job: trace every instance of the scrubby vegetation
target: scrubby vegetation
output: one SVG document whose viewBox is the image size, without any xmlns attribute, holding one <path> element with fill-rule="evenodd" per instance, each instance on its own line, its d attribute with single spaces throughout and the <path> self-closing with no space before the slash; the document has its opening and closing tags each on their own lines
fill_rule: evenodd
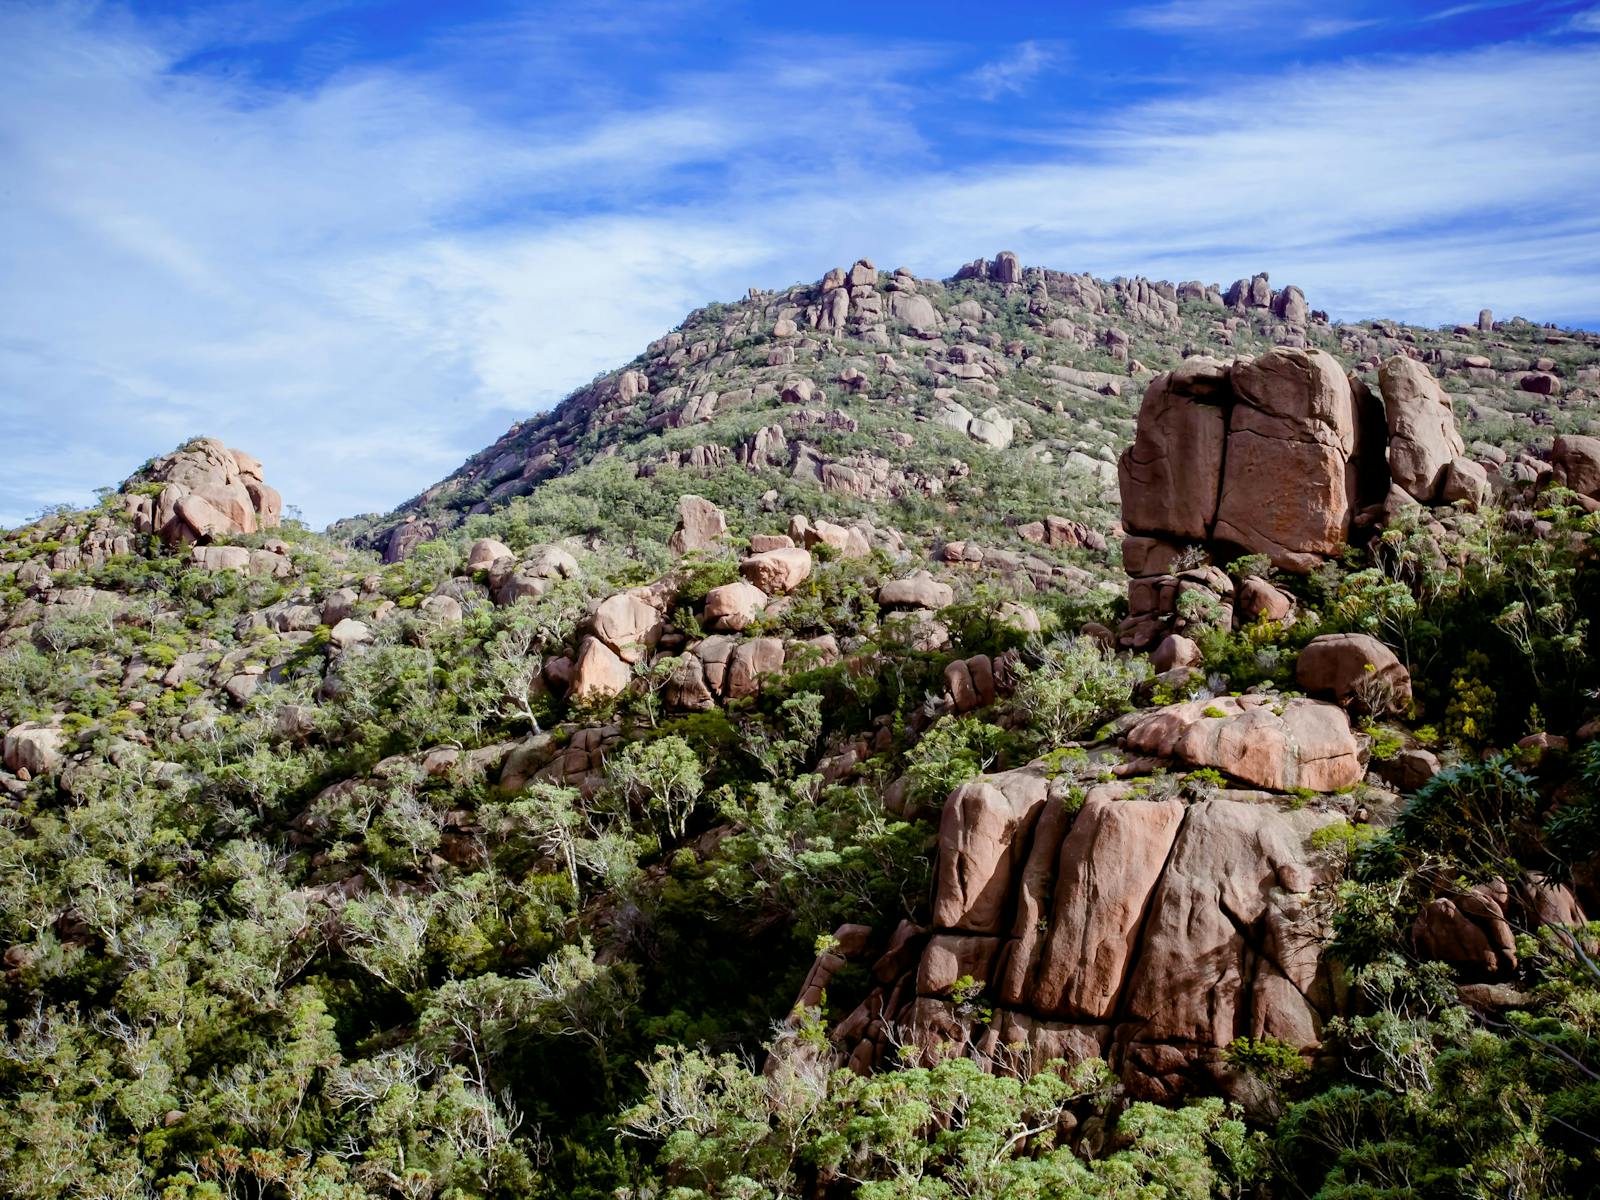
<svg viewBox="0 0 1600 1200">
<path fill-rule="evenodd" d="M 127 525 L 118 500 L 48 515 L 0 541 L 0 730 L 42 726 L 53 760 L 35 770 L 8 746 L 0 824 L 0 1192 L 17 1197 L 293 1198 L 633 1197 L 637 1200 L 1001 1197 L 1554 1197 L 1590 1194 L 1600 1158 L 1600 925 L 1531 920 L 1451 961 L 1426 950 L 1417 923 L 1502 887 L 1536 909 L 1559 895 L 1593 902 L 1600 813 L 1599 672 L 1593 658 L 1598 517 L 1574 494 L 1528 482 L 1506 507 L 1408 512 L 1365 546 L 1303 578 L 1237 560 L 1233 582 L 1261 576 L 1294 599 L 1295 619 L 1235 625 L 1203 606 L 1185 612 L 1205 667 L 1179 679 L 1103 644 L 1125 607 L 1114 557 L 1089 545 L 1023 540 L 1018 526 L 1050 515 L 1105 531 L 1117 511 L 1099 476 L 1054 461 L 1073 451 L 1104 462 L 1127 441 L 1137 397 L 1055 387 L 1037 367 L 995 377 L 1020 437 L 1004 452 L 913 416 L 934 384 L 932 338 L 894 375 L 856 329 L 839 331 L 826 355 L 861 360 L 866 385 L 837 404 L 857 425 L 806 434 L 833 461 L 866 449 L 941 487 L 856 494 L 771 466 L 696 469 L 663 456 L 707 443 L 735 450 L 772 417 L 757 399 L 704 429 L 650 425 L 648 396 L 613 424 L 576 427 L 569 470 L 469 512 L 523 466 L 468 471 L 409 509 L 433 528 L 398 563 L 356 546 L 392 523 L 358 520 L 330 538 L 296 527 L 214 539 L 286 559 L 281 575 L 211 569 Z M 928 924 L 940 808 L 961 783 L 1036 760 L 1070 817 L 1090 784 L 1129 777 L 1129 796 L 1199 802 L 1240 785 L 1217 770 L 1135 770 L 1107 739 L 1132 712 L 1195 698 L 1211 720 L 1240 692 L 1294 697 L 1297 653 L 1317 633 L 1371 632 L 1410 668 L 1411 703 L 1373 691 L 1356 710 L 1369 774 L 1344 794 L 1291 791 L 1259 801 L 1327 818 L 1308 839 L 1322 871 L 1306 893 L 1326 921 L 1343 1004 L 1313 1054 L 1264 1034 L 1222 1048 L 1207 1093 L 1140 1101 L 1104 1061 L 928 1056 L 908 1041 L 873 1075 L 839 1066 L 832 1036 L 875 985 L 875 963 L 840 946 L 841 932 Z M 740 552 L 797 513 L 874 533 L 856 550 L 814 539 L 809 575 L 737 631 L 782 646 L 786 665 L 743 693 L 697 698 L 706 596 L 740 578 Z M 577 698 L 566 685 L 598 602 L 666 579 L 669 599 L 623 690 Z M 973 344 L 1127 374 L 1099 336 L 1063 355 L 1030 293 L 961 280 L 927 290 L 940 314 L 976 299 L 990 312 Z M 765 325 L 732 306 L 694 313 L 667 354 L 702 343 L 721 392 L 750 387 L 775 344 Z M 1131 356 L 1156 369 L 1179 361 L 1180 333 L 1213 332 L 1215 307 L 1185 300 L 1177 328 L 1148 329 L 1123 310 L 1092 322 L 1132 324 Z M 468 551 L 481 538 L 499 539 L 519 563 L 556 546 L 577 568 L 541 576 L 513 598 Z M 722 505 L 731 529 L 716 549 L 667 549 L 688 491 Z M 882 585 L 933 563 L 950 582 L 948 604 L 880 602 Z M 1584 347 L 1521 325 L 1507 333 L 1506 370 L 1537 345 L 1577 371 Z M 981 1025 L 993 1018 L 993 996 L 964 974 L 951 1002 Z M 1441 769 L 1420 785 L 1395 781 L 1406 757 L 1426 751 Z M 1395 340 L 1397 334 L 1311 326 L 1312 341 Z M 811 1006 L 795 1006 L 817 961 L 837 965 Z M 1273 327 L 1247 323 L 1230 335 L 1237 349 L 1270 345 Z M 1531 427 L 1487 414 L 1477 428 L 1516 443 Z M 548 420 L 512 436 L 519 453 L 553 435 Z"/>
</svg>

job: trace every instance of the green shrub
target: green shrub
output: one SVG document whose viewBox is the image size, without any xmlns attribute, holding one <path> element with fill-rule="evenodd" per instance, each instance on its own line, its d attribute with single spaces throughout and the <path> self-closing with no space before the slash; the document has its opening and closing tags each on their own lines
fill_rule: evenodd
<svg viewBox="0 0 1600 1200">
<path fill-rule="evenodd" d="M 1021 667 L 1014 699 L 1015 708 L 1026 715 L 1030 732 L 1039 744 L 1049 746 L 1076 739 L 1131 708 L 1133 689 L 1149 674 L 1148 660 L 1142 657 L 1119 657 L 1092 638 L 1065 637 L 1029 646 L 1035 663 Z"/>
<path fill-rule="evenodd" d="M 1440 771 L 1412 796 L 1392 827 L 1389 836 L 1414 853 L 1441 857 L 1474 877 L 1485 878 L 1497 875 L 1513 878 L 1520 874 L 1519 854 L 1534 859 L 1532 820 L 1539 800 L 1531 778 L 1514 768 L 1506 757 L 1499 756 L 1484 762 L 1463 764 Z"/>
<path fill-rule="evenodd" d="M 906 772 L 910 782 L 909 798 L 922 805 L 938 806 L 960 784 L 988 770 L 998 757 L 1009 738 L 1005 731 L 973 716 L 960 717 L 947 715 L 935 722 L 906 754 Z"/>
</svg>

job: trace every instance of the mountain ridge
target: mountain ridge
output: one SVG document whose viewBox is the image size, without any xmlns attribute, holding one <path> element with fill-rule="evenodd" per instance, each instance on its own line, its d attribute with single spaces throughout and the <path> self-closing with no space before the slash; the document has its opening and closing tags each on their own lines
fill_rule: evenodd
<svg viewBox="0 0 1600 1200">
<path fill-rule="evenodd" d="M 880 272 L 867 260 L 830 271 L 818 281 L 701 307 L 623 366 L 604 373 L 548 411 L 525 419 L 450 475 L 389 512 L 336 521 L 329 531 L 395 558 L 430 534 L 607 455 L 622 454 L 642 470 L 683 465 L 703 472 L 727 462 L 778 464 L 796 476 L 810 475 L 826 490 L 872 490 L 849 473 L 863 465 L 879 477 L 911 456 L 880 452 L 884 432 L 901 439 L 928 422 L 977 426 L 989 444 L 1011 444 L 1016 431 L 983 419 L 992 409 L 1004 422 L 1023 421 L 1023 443 L 1037 454 L 1041 437 L 1058 453 L 1119 453 L 1131 435 L 1131 405 L 1108 400 L 1083 409 L 1086 389 L 1134 399 L 1149 378 L 1191 354 L 1229 355 L 1281 345 L 1317 346 L 1370 373 L 1380 359 L 1398 351 L 1421 355 L 1485 410 L 1515 408 L 1523 372 L 1488 359 L 1496 338 L 1493 319 L 1434 331 L 1385 321 L 1330 325 L 1293 284 L 1273 290 L 1265 272 L 1222 286 L 1124 278 L 1108 280 L 1021 265 L 1013 254 L 967 264 L 946 280 L 919 280 L 904 271 Z M 1046 385 L 1045 401 L 1073 416 L 1113 422 L 1113 438 L 1085 446 L 1042 414 L 1040 389 L 1017 386 L 1022 380 Z M 1593 343 L 1597 336 L 1513 321 L 1499 323 L 1502 347 Z M 904 418 L 862 433 L 857 401 L 905 406 Z M 806 427 L 831 435 L 835 454 L 818 451 Z M 771 419 L 755 426 L 743 418 L 759 411 Z"/>
</svg>

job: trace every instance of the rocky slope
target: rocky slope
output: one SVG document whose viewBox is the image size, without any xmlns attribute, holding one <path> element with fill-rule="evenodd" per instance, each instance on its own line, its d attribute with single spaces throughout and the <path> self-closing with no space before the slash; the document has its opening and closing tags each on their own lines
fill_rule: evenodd
<svg viewBox="0 0 1600 1200">
<path fill-rule="evenodd" d="M 1026 550 L 1016 532 L 1062 511 L 1104 532 L 1116 521 L 1113 464 L 1132 439 L 1134 413 L 1148 379 L 1190 357 L 1254 354 L 1275 346 L 1326 350 L 1375 387 L 1378 363 L 1399 356 L 1424 363 L 1454 397 L 1473 453 L 1521 480 L 1539 468 L 1515 457 L 1539 431 L 1584 432 L 1600 383 L 1599 336 L 1480 316 L 1476 324 L 1431 331 L 1384 321 L 1331 326 L 1294 285 L 1274 290 L 1263 273 L 1227 287 L 1136 279 L 1103 280 L 1020 264 L 1004 252 L 941 281 L 879 271 L 867 260 L 831 271 L 816 283 L 699 310 L 629 364 L 577 392 L 546 415 L 530 418 L 392 515 L 349 522 L 340 529 L 393 561 L 430 536 L 601 458 L 615 456 L 640 475 L 698 475 L 756 474 L 771 483 L 786 479 L 782 507 L 830 508 L 893 525 L 928 499 L 940 510 L 965 509 L 957 520 L 919 521 L 927 530 L 984 528 L 1002 548 Z M 1025 478 L 1043 510 L 982 513 L 984 494 L 971 471 L 998 456 Z"/>
<path fill-rule="evenodd" d="M 56 513 L 4 536 L 0 576 L 1 861 L 17 886 L 0 907 L 6 1054 L 0 1056 L 0 1173 L 13 1194 L 53 1195 L 49 1163 L 73 1156 L 92 1191 L 126 1179 L 362 1188 L 346 1194 L 600 1194 L 683 1183 L 604 1149 L 626 1103 L 688 1104 L 644 1085 L 632 1064 L 703 1042 L 748 1053 L 772 1044 L 767 1076 L 726 1083 L 724 1098 L 780 1087 L 815 1063 L 882 1075 L 961 1059 L 1000 1075 L 1106 1068 L 1106 1081 L 1056 1112 L 1063 1144 L 1092 1159 L 1126 1142 L 1110 1132 L 1129 1103 L 1225 1092 L 1269 1120 L 1261 1055 L 1284 1077 L 1341 1070 L 1386 978 L 1499 1023 L 1526 1008 L 1554 941 L 1600 907 L 1592 838 L 1596 685 L 1586 639 L 1600 608 L 1589 541 L 1600 502 L 1600 441 L 1585 434 L 1600 364 L 1596 337 L 1491 320 L 1443 331 L 1327 324 L 1296 289 L 1097 280 L 1030 268 L 1005 253 L 940 284 L 858 263 L 813 285 L 700 311 L 633 363 L 520 427 L 391 517 L 351 520 L 330 539 L 280 521 L 281 501 L 252 457 L 203 438 L 149 463 L 92 511 Z M 749 1162 L 697 1195 L 739 1195 Z M 849 1194 L 839 1171 L 816 1174 L 811 1194 Z"/>
</svg>

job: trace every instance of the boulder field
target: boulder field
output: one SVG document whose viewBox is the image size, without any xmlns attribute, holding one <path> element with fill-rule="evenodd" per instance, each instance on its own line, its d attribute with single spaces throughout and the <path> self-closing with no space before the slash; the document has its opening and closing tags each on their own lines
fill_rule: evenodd
<svg viewBox="0 0 1600 1200">
<path fill-rule="evenodd" d="M 1308 695 L 1214 695 L 1132 711 L 1067 767 L 1052 757 L 969 781 L 952 791 L 941 814 L 930 921 L 902 924 L 886 937 L 849 925 L 814 965 L 796 1006 L 816 1005 L 834 974 L 852 957 L 868 966 L 874 986 L 832 1033 L 835 1063 L 868 1072 L 890 1059 L 972 1056 L 991 1070 L 1025 1070 L 1052 1059 L 1105 1058 L 1132 1096 L 1164 1101 L 1194 1090 L 1228 1090 L 1239 1080 L 1222 1052 L 1238 1038 L 1270 1038 L 1314 1055 L 1326 1022 L 1349 1006 L 1342 976 L 1322 954 L 1337 864 L 1312 835 L 1347 818 L 1339 797 L 1367 778 L 1368 748 L 1349 716 L 1404 712 L 1412 702 L 1410 674 L 1391 649 L 1364 633 L 1316 636 L 1299 653 L 1295 679 Z M 1324 351 L 1282 348 L 1230 363 L 1196 356 L 1150 382 L 1119 469 L 1130 614 L 1117 633 L 1092 625 L 1084 634 L 1150 655 L 1161 685 L 1193 683 L 1204 666 L 1194 627 L 1295 621 L 1295 599 L 1256 573 L 1231 574 L 1219 565 L 1250 555 L 1287 574 L 1306 574 L 1405 506 L 1489 503 L 1485 472 L 1465 454 L 1448 397 L 1423 365 L 1400 355 L 1383 364 L 1377 395 Z M 1570 890 L 1527 879 L 1486 883 L 1464 897 L 1441 896 L 1425 906 L 1410 935 L 1417 952 L 1491 979 L 1516 967 L 1513 927 L 1583 920 Z M 1594 489 L 1583 439 L 1557 441 L 1556 477 L 1581 493 Z M 950 690 L 958 711 L 980 703 L 971 675 L 952 663 Z M 1415 789 L 1439 768 L 1414 754 L 1394 765 Z M 911 578 L 884 590 L 886 604 L 927 585 Z"/>
</svg>

